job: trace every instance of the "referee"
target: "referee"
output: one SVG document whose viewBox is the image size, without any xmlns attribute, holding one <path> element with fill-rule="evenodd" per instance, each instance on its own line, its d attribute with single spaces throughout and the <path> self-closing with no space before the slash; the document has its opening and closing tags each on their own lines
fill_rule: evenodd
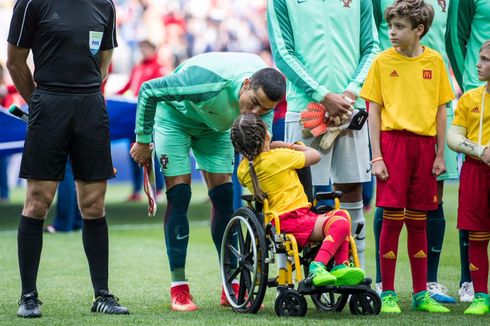
<svg viewBox="0 0 490 326">
<path fill-rule="evenodd" d="M 29 120 L 19 177 L 27 179 L 26 197 L 18 229 L 18 256 L 22 291 L 17 315 L 21 317 L 41 317 L 41 312 L 36 283 L 42 247 L 43 224 L 54 197 L 59 180 L 63 180 L 66 160 L 70 157 L 77 189 L 79 206 L 83 217 L 82 237 L 95 295 L 91 311 L 112 314 L 128 314 L 128 309 L 118 304 L 118 299 L 108 291 L 108 233 L 104 205 L 107 180 L 114 177 L 110 148 L 108 115 L 106 111 L 104 98 L 100 91 L 101 83 L 107 75 L 113 49 L 117 46 L 115 24 L 115 9 L 112 0 L 71 1 L 59 0 L 18 0 L 14 8 L 8 38 L 8 57 L 7 66 L 16 87 L 29 106 Z M 26 62 L 31 48 L 35 67 L 33 76 Z"/>
</svg>

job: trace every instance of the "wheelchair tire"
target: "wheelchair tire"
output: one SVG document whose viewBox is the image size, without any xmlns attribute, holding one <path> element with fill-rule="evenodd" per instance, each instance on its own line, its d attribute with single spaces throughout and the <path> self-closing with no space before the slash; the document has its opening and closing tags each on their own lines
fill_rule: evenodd
<svg viewBox="0 0 490 326">
<path fill-rule="evenodd" d="M 327 293 L 315 294 L 311 295 L 311 299 L 318 311 L 329 312 L 331 311 L 336 312 L 341 312 L 345 306 L 348 300 L 348 294 L 342 294 L 331 292 L 325 292 Z"/>
<path fill-rule="evenodd" d="M 306 315 L 307 309 L 307 305 L 306 300 L 303 295 L 300 294 L 294 290 L 288 288 L 283 292 L 279 292 L 276 298 L 275 303 L 275 311 L 277 316 L 296 317 L 301 317 Z"/>
<path fill-rule="evenodd" d="M 350 310 L 353 315 L 379 315 L 381 308 L 381 300 L 378 294 L 372 289 L 369 289 L 364 292 L 360 293 L 352 294 L 349 302 L 349 306 Z"/>
<path fill-rule="evenodd" d="M 254 210 L 248 207 L 242 207 L 234 213 L 224 232 L 221 250 L 220 261 L 220 266 L 223 286 L 225 293 L 232 308 L 236 311 L 242 313 L 255 313 L 260 309 L 265 293 L 267 287 L 268 273 L 268 265 L 267 261 L 268 253 L 267 243 L 263 226 L 260 222 Z M 232 282 L 237 279 L 239 283 L 239 292 L 235 293 Z"/>
</svg>

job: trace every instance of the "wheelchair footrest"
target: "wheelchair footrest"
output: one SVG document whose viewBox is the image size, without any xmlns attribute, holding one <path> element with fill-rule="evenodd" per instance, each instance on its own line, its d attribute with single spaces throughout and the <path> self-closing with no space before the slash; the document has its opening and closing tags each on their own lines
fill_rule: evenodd
<svg viewBox="0 0 490 326">
<path fill-rule="evenodd" d="M 314 286 L 311 282 L 311 279 L 307 278 L 298 284 L 298 292 L 304 295 L 319 294 L 323 293 L 330 292 L 341 294 L 345 293 L 346 294 L 350 294 L 361 293 L 371 288 L 370 286 L 372 282 L 372 278 L 365 278 L 361 284 L 352 286 L 343 285 L 337 286 L 339 285 L 333 285 L 318 287 Z"/>
</svg>

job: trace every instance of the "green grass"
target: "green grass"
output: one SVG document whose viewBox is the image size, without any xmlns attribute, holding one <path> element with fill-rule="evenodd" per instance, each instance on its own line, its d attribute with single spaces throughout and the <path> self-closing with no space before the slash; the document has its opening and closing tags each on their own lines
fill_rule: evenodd
<svg viewBox="0 0 490 326">
<path fill-rule="evenodd" d="M 130 316 L 108 316 L 89 313 L 92 296 L 89 274 L 82 245 L 80 233 L 45 235 L 38 281 L 38 287 L 43 305 L 43 318 L 36 320 L 22 320 L 15 316 L 20 288 L 16 249 L 16 224 L 22 201 L 22 190 L 14 190 L 13 203 L 0 206 L 0 241 L 0 325 L 25 325 L 34 323 L 40 325 L 159 325 L 163 324 L 222 325 L 257 325 L 326 323 L 333 325 L 397 324 L 488 325 L 489 317 L 470 317 L 461 315 L 468 304 L 451 305 L 451 314 L 438 315 L 412 312 L 410 308 L 411 276 L 406 251 L 406 236 L 404 231 L 400 240 L 400 251 L 397 269 L 396 283 L 403 313 L 396 316 L 385 315 L 363 317 L 351 316 L 347 306 L 341 314 L 317 312 L 308 298 L 308 312 L 305 318 L 280 318 L 275 315 L 274 304 L 275 289 L 268 289 L 264 303 L 267 307 L 256 315 L 243 315 L 219 306 L 219 298 L 221 290 L 218 263 L 208 226 L 209 205 L 206 201 L 206 192 L 202 186 L 195 187 L 192 208 L 190 213 L 191 227 L 189 251 L 187 259 L 187 271 L 192 293 L 200 310 L 192 313 L 176 313 L 169 310 L 169 269 L 164 247 L 161 219 L 164 209 L 162 204 L 157 218 L 146 218 L 144 204 L 127 204 L 122 202 L 128 193 L 128 186 L 114 185 L 109 190 L 107 208 L 110 226 L 110 288 L 132 312 Z M 458 235 L 455 227 L 457 202 L 457 184 L 449 184 L 446 191 L 445 206 L 447 218 L 446 234 L 439 272 L 439 281 L 447 286 L 453 296 L 457 295 L 459 268 Z M 366 217 L 368 231 L 367 274 L 374 277 L 374 247 L 372 241 L 372 213 Z M 276 273 L 275 267 L 271 265 L 270 274 Z"/>
</svg>

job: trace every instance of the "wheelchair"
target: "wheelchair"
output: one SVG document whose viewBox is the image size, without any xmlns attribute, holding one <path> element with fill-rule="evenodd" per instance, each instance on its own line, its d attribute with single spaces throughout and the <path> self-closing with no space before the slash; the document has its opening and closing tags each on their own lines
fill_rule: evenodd
<svg viewBox="0 0 490 326">
<path fill-rule="evenodd" d="M 281 233 L 279 217 L 269 209 L 267 199 L 261 204 L 256 201 L 253 195 L 245 195 L 241 197 L 248 205 L 235 211 L 224 232 L 220 256 L 220 265 L 223 288 L 232 309 L 240 313 L 257 313 L 263 302 L 267 287 L 275 287 L 277 292 L 274 308 L 277 316 L 304 316 L 308 310 L 305 296 L 309 296 L 318 310 L 328 312 L 341 312 L 348 302 L 350 311 L 353 315 L 378 315 L 381 308 L 380 296 L 371 288 L 372 279 L 366 278 L 361 284 L 354 286 L 338 286 L 334 285 L 318 287 L 313 286 L 311 279 L 303 276 L 308 275 L 309 265 L 313 260 L 320 246 L 310 245 L 300 250 L 293 235 Z M 319 207 L 316 212 L 321 214 L 333 209 L 339 209 L 341 192 L 316 193 L 312 207 L 316 207 L 318 200 L 334 200 L 334 207 Z M 350 236 L 350 255 L 353 265 L 360 267 L 354 239 L 364 226 L 360 225 L 354 236 Z M 278 269 L 277 277 L 269 278 L 269 268 L 270 264 L 276 264 Z M 333 266 L 333 260 L 327 265 L 328 270 Z M 238 281 L 237 294 L 233 285 Z"/>
</svg>

